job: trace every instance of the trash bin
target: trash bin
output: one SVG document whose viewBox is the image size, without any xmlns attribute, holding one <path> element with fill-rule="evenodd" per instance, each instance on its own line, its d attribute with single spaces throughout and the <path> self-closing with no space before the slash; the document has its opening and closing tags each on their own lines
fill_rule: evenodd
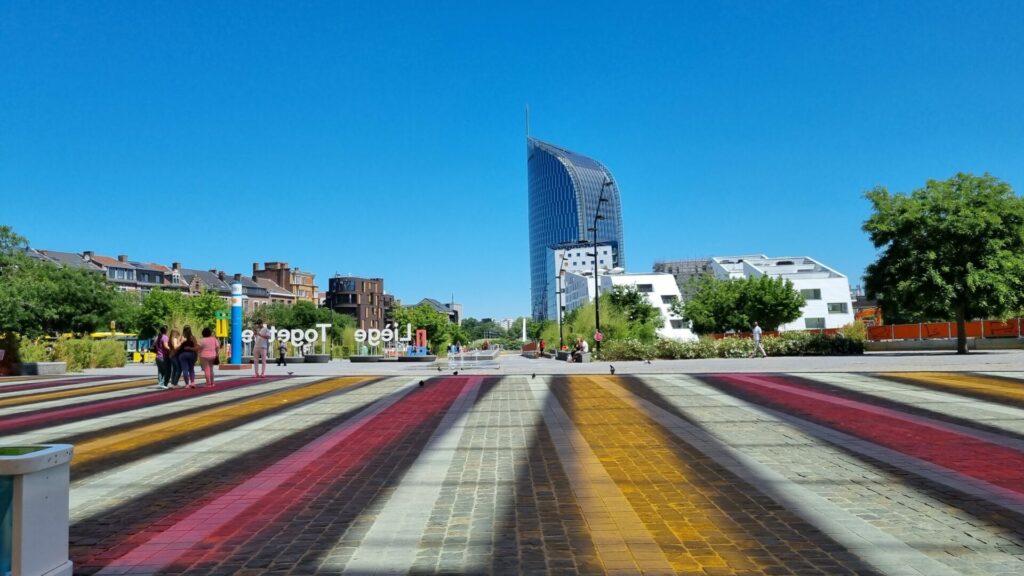
<svg viewBox="0 0 1024 576">
<path fill-rule="evenodd" d="M 68 559 L 69 494 L 69 468 L 74 446 L 64 444 L 30 446 L 0 447 L 0 576 L 71 576 L 73 563 Z"/>
</svg>

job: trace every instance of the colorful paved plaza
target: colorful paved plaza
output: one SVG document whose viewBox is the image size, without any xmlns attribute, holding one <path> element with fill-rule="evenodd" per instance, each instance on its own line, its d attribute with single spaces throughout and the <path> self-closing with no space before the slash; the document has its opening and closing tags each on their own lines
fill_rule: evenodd
<svg viewBox="0 0 1024 576">
<path fill-rule="evenodd" d="M 76 574 L 714 574 L 1024 575 L 1024 372 L 752 373 L 729 374 L 337 376 L 226 377 L 213 388 L 159 391 L 152 378 L 100 376 L 0 380 L 0 444 L 74 443 L 70 543 Z"/>
</svg>

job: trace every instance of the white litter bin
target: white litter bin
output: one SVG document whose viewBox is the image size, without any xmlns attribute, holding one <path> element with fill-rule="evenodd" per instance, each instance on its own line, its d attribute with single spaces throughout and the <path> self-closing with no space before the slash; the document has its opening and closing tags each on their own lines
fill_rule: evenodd
<svg viewBox="0 0 1024 576">
<path fill-rule="evenodd" d="M 0 447 L 0 576 L 71 576 L 73 563 L 68 559 L 69 523 L 69 468 L 74 446 L 64 444 L 34 446 Z"/>
</svg>

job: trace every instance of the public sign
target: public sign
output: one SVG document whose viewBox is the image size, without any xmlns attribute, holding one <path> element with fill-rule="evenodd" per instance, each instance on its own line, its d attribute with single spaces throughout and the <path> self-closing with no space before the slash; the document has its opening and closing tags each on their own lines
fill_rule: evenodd
<svg viewBox="0 0 1024 576">
<path fill-rule="evenodd" d="M 603 334 L 599 331 L 595 331 L 594 338 L 595 342 L 601 342 L 603 339 Z"/>
<path fill-rule="evenodd" d="M 229 336 L 229 313 L 224 310 L 219 310 L 215 312 L 215 337 L 222 338 Z"/>
</svg>

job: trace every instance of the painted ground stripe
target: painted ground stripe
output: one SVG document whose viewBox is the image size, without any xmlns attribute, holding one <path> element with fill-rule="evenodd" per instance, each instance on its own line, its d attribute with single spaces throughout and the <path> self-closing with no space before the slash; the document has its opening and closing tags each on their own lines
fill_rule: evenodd
<svg viewBox="0 0 1024 576">
<path fill-rule="evenodd" d="M 210 428 L 228 426 L 246 421 L 281 409 L 282 404 L 295 404 L 315 399 L 328 394 L 332 394 L 349 387 L 369 381 L 370 377 L 341 377 L 297 388 L 292 388 L 189 415 L 173 417 L 164 421 L 133 428 L 112 434 L 107 434 L 86 442 L 76 445 L 72 463 L 72 474 L 77 469 L 98 460 L 112 458 L 120 454 L 154 447 L 181 436 L 192 436 Z"/>
<path fill-rule="evenodd" d="M 20 396 L 0 398 L 0 407 L 8 407 L 40 402 L 76 397 L 135 388 L 140 388 L 157 384 L 153 378 L 144 379 L 96 385 L 68 390 L 41 392 Z"/>
<path fill-rule="evenodd" d="M 98 574 L 152 573 L 172 564 L 192 547 L 213 537 L 230 524 L 231 534 L 236 532 L 233 521 L 253 507 L 259 507 L 262 511 L 283 514 L 298 495 L 295 491 L 304 486 L 310 491 L 318 488 L 316 479 L 323 476 L 310 470 L 326 467 L 332 468 L 332 477 L 340 474 L 336 465 L 340 460 L 345 468 L 357 467 L 363 460 L 377 451 L 386 449 L 391 442 L 400 438 L 404 431 L 441 411 L 445 411 L 462 395 L 468 393 L 473 382 L 465 380 L 437 383 L 413 395 L 398 395 L 376 403 L 351 421 L 342 424 L 286 458 L 275 463 L 247 481 L 165 530 L 156 534 L 147 542 L 111 562 Z M 401 401 L 417 403 L 416 413 L 398 421 L 391 417 L 400 413 L 394 409 Z M 262 514 L 246 518 L 268 526 Z M 219 556 L 221 545 L 215 545 L 206 555 Z M 285 483 L 289 484 L 289 490 L 278 490 Z M 245 522 L 241 529 L 247 529 L 252 522 Z M 210 543 L 216 542 L 224 536 L 217 536 Z"/>
<path fill-rule="evenodd" d="M 673 566 L 621 491 L 563 408 L 552 398 L 547 378 L 531 383 L 531 389 L 562 464 L 587 524 L 598 555 L 606 572 L 627 574 L 674 574 Z"/>
<path fill-rule="evenodd" d="M 960 574 L 956 570 L 939 562 L 894 536 L 871 524 L 786 476 L 787 470 L 778 470 L 758 456 L 753 445 L 733 447 L 734 439 L 722 439 L 700 424 L 690 423 L 650 401 L 634 395 L 634 401 L 647 415 L 739 477 L 812 524 L 828 536 L 879 570 L 887 574 L 900 573 L 931 575 Z M 759 407 L 711 388 L 689 377 L 642 376 L 647 391 L 694 419 L 720 405 L 733 406 L 746 411 L 761 421 L 770 429 L 774 429 L 778 420 L 762 411 Z M 657 381 L 677 389 L 684 389 L 690 394 L 714 400 L 714 405 L 698 400 L 687 406 L 672 400 L 646 382 Z M 837 450 L 825 443 L 819 447 L 796 444 L 786 449 L 794 451 L 832 451 Z M 620 398 L 633 394 L 617 384 L 602 382 L 605 388 Z M 916 525 L 895 528 L 905 534 L 921 527 Z M 862 502 L 851 502 L 852 509 L 863 512 Z M 723 421 L 722 428 L 734 428 Z M 791 475 L 802 478 L 798 470 Z M 902 567 L 911 567 L 914 571 L 910 572 Z"/>
<path fill-rule="evenodd" d="M 1013 381 L 997 377 L 955 373 L 923 372 L 898 372 L 896 373 L 880 373 L 876 375 L 886 378 L 932 388 L 970 395 L 986 400 L 1008 402 L 1020 406 L 1024 405 L 1024 387 Z"/>
<path fill-rule="evenodd" d="M 0 396 L 5 396 L 11 392 L 16 392 L 49 388 L 55 388 L 65 386 L 82 385 L 102 381 L 116 381 L 125 379 L 125 376 L 80 376 L 82 377 L 65 378 L 41 381 L 37 381 L 22 383 L 0 384 Z"/>
<path fill-rule="evenodd" d="M 727 387 L 745 392 L 756 398 L 758 402 L 781 408 L 804 419 L 808 419 L 873 443 L 935 465 L 989 487 L 991 492 L 1001 495 L 1000 502 L 1011 499 L 1019 506 L 1024 506 L 1024 454 L 968 435 L 951 431 L 940 425 L 904 415 L 894 411 L 807 390 L 776 377 L 737 375 L 717 375 L 713 378 Z"/>
<path fill-rule="evenodd" d="M 65 441 L 76 444 L 101 434 L 112 432 L 129 425 L 137 425 L 141 421 L 146 421 L 194 412 L 206 408 L 211 408 L 243 399 L 321 380 L 322 376 L 301 378 L 292 377 L 284 380 L 276 380 L 221 392 L 217 394 L 195 396 L 176 402 L 144 407 L 68 423 L 57 423 L 51 427 L 38 428 L 28 432 L 0 436 L 0 441 L 8 444 L 39 443 L 57 443 Z"/>
<path fill-rule="evenodd" d="M 601 384 L 615 381 L 614 377 L 569 377 L 567 386 L 553 386 L 553 393 L 566 408 L 572 420 L 648 530 L 657 535 L 656 540 L 677 572 L 729 573 L 733 572 L 780 573 L 798 565 L 803 571 L 873 573 L 871 569 L 855 557 L 833 558 L 828 552 L 835 549 L 835 543 L 808 523 L 734 476 L 712 459 L 679 439 L 632 404 L 608 392 Z"/>
<path fill-rule="evenodd" d="M 0 420 L 0 434 L 7 434 L 89 418 L 155 405 L 178 401 L 192 397 L 215 393 L 239 387 L 284 379 L 280 377 L 270 376 L 265 379 L 251 377 L 238 379 L 210 388 L 183 389 L 163 391 L 155 391 L 151 394 L 134 395 L 130 397 L 79 404 L 71 407 L 48 409 L 10 417 Z"/>
<path fill-rule="evenodd" d="M 360 574 L 382 571 L 393 573 L 408 573 L 416 558 L 418 544 L 426 529 L 433 505 L 440 495 L 443 483 L 464 430 L 468 412 L 475 402 L 483 377 L 473 377 L 467 381 L 468 393 L 464 393 L 448 411 L 413 465 L 403 476 L 397 488 L 379 513 L 349 562 L 343 566 L 335 566 L 328 560 L 323 565 L 324 569 Z"/>
<path fill-rule="evenodd" d="M 1024 409 L 955 394 L 882 379 L 864 374 L 830 373 L 800 373 L 797 377 L 855 393 L 851 398 L 869 397 L 868 402 L 879 400 L 887 407 L 929 417 L 936 417 L 960 426 L 979 426 L 990 433 L 981 437 L 996 443 L 1002 443 L 1007 436 L 998 436 L 1005 433 L 1019 441 L 1024 440 Z M 1016 446 L 1021 449 L 1019 442 Z"/>
<path fill-rule="evenodd" d="M 394 395 L 405 395 L 413 382 L 410 378 L 391 378 L 341 394 L 323 397 L 312 403 L 290 405 L 286 411 L 252 420 L 241 425 L 147 457 L 110 468 L 101 474 L 72 482 L 70 508 L 73 534 L 79 524 L 92 518 L 104 523 L 113 509 L 128 502 L 144 503 L 147 498 L 163 499 L 170 486 L 187 482 L 191 479 L 216 473 L 216 468 L 227 461 L 255 453 L 294 434 L 319 427 L 346 413 L 354 417 L 373 403 Z M 198 508 L 206 500 L 212 500 L 217 496 L 208 491 L 200 493 L 190 506 Z M 174 523 L 166 518 L 160 518 L 160 524 Z"/>
</svg>

